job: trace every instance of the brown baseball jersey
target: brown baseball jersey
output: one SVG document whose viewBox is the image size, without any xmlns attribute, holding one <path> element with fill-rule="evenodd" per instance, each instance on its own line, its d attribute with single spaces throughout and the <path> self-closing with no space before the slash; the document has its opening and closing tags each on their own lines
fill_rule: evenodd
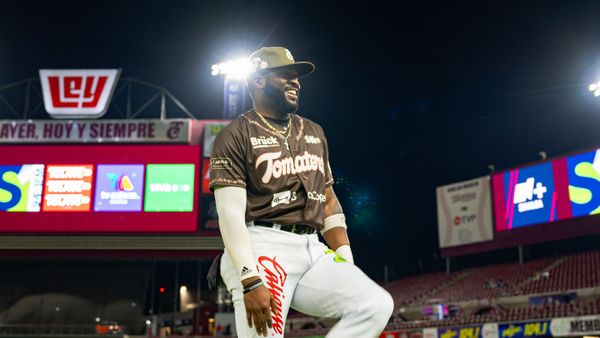
<svg viewBox="0 0 600 338">
<path fill-rule="evenodd" d="M 211 154 L 210 190 L 218 186 L 232 186 L 245 188 L 247 193 L 246 222 L 257 220 L 282 224 L 307 224 L 321 231 L 324 221 L 325 189 L 334 183 L 329 163 L 327 141 L 320 125 L 295 114 L 290 114 L 291 122 L 291 131 L 287 139 L 262 120 L 255 111 L 250 110 L 234 120 L 220 132 L 214 142 Z"/>
</svg>

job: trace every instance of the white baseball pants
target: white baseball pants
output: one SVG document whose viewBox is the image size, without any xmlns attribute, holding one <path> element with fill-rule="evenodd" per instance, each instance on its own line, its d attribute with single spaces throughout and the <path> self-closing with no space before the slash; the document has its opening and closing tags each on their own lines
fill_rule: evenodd
<svg viewBox="0 0 600 338">
<path fill-rule="evenodd" d="M 300 235 L 260 226 L 249 226 L 248 228 L 259 273 L 265 285 L 273 295 L 279 308 L 276 314 L 272 314 L 273 328 L 269 330 L 269 337 L 283 337 L 286 318 L 290 307 L 305 314 L 319 317 L 340 319 L 325 337 L 332 338 L 365 338 L 378 337 L 386 325 L 393 311 L 394 305 L 390 294 L 374 282 L 357 267 L 340 259 L 319 240 L 317 234 L 307 235 Z M 234 270 L 230 259 L 225 252 L 221 262 L 221 275 L 232 296 L 234 305 L 237 334 L 239 338 L 260 337 L 254 327 L 248 327 L 239 272 Z"/>
</svg>

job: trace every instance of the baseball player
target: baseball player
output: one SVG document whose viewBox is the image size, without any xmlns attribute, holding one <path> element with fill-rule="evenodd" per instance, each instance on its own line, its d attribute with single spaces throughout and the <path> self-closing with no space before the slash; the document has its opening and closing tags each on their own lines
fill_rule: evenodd
<svg viewBox="0 0 600 338">
<path fill-rule="evenodd" d="M 295 62 L 290 52 L 283 47 L 264 47 L 253 53 L 250 58 L 255 70 L 246 81 L 253 101 L 253 108 L 232 121 L 217 137 L 212 148 L 210 185 L 215 194 L 220 230 L 226 247 L 221 262 L 221 276 L 233 298 L 238 337 L 283 337 L 286 318 L 290 307 L 309 315 L 340 319 L 326 337 L 361 338 L 378 337 L 386 325 L 393 310 L 393 301 L 390 295 L 355 266 L 346 231 L 345 216 L 332 188 L 333 179 L 328 159 L 328 145 L 322 128 L 317 124 L 296 114 L 300 90 L 299 78 L 309 74 L 315 69 L 311 62 Z M 317 231 L 321 232 L 329 247 L 319 241 Z"/>
</svg>

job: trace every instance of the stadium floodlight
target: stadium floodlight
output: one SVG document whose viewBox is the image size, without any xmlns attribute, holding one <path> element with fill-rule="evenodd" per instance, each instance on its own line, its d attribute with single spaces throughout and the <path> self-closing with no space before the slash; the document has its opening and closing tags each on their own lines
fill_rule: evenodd
<svg viewBox="0 0 600 338">
<path fill-rule="evenodd" d="M 245 109 L 246 104 L 245 103 L 246 96 L 244 90 L 244 84 L 245 80 L 256 68 L 257 64 L 250 61 L 248 57 L 247 57 L 212 65 L 211 70 L 211 74 L 214 76 L 222 75 L 224 80 L 223 118 L 227 119 L 231 119 L 241 114 Z"/>
<path fill-rule="evenodd" d="M 212 65 L 211 70 L 211 74 L 214 76 L 222 75 L 228 78 L 232 78 L 241 80 L 244 79 L 252 72 L 253 68 L 251 62 L 246 58 L 241 58 L 236 60 L 228 61 L 217 64 Z"/>
<path fill-rule="evenodd" d="M 593 93 L 594 96 L 596 97 L 600 96 L 600 81 L 598 81 L 598 82 L 590 84 L 588 87 L 588 90 Z"/>
</svg>

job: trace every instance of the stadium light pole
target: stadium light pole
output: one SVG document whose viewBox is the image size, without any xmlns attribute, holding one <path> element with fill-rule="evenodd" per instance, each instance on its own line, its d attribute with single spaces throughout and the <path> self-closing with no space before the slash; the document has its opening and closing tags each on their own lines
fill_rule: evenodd
<svg viewBox="0 0 600 338">
<path fill-rule="evenodd" d="M 241 58 L 239 59 L 212 65 L 211 70 L 211 75 L 216 76 L 223 76 L 224 80 L 224 97 L 223 118 L 228 119 L 232 119 L 242 113 L 245 108 L 245 101 L 244 82 L 249 73 L 252 71 L 252 66 L 247 58 Z"/>
</svg>

